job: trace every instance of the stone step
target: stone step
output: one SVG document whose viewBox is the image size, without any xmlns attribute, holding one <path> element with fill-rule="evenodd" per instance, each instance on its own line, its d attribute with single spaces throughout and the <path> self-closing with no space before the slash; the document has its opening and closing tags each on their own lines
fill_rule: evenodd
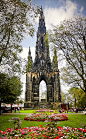
<svg viewBox="0 0 86 139">
<path fill-rule="evenodd" d="M 37 109 L 40 108 L 38 109 L 42 108 L 43 110 L 43 108 L 47 109 L 52 108 L 52 104 L 48 102 L 44 102 L 43 104 L 43 102 L 39 102 L 37 108 Z"/>
<path fill-rule="evenodd" d="M 50 103 L 46 102 L 39 102 L 38 105 L 48 105 Z"/>
</svg>

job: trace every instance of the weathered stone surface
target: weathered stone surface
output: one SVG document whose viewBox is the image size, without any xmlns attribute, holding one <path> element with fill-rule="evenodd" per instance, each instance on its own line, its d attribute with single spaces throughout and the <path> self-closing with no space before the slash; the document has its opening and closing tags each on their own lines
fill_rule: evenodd
<svg viewBox="0 0 86 139">
<path fill-rule="evenodd" d="M 36 49 L 35 54 L 35 62 L 33 64 L 33 68 L 29 69 L 26 75 L 26 86 L 25 101 L 30 103 L 31 102 L 39 102 L 39 85 L 42 80 L 44 80 L 46 82 L 47 88 L 47 102 L 61 102 L 60 84 L 59 77 L 58 62 L 56 67 L 56 62 L 55 65 L 54 63 L 55 67 L 53 66 L 52 65 L 49 54 L 49 47 L 47 46 L 45 41 L 44 40 L 46 34 L 46 30 L 44 17 L 42 8 L 41 7 L 41 11 L 39 19 L 39 25 L 37 35 Z M 31 58 L 31 53 L 29 48 L 29 54 Z M 54 56 L 55 58 L 55 55 Z M 32 58 L 31 59 L 32 61 Z M 26 105 L 27 107 L 27 104 Z"/>
</svg>

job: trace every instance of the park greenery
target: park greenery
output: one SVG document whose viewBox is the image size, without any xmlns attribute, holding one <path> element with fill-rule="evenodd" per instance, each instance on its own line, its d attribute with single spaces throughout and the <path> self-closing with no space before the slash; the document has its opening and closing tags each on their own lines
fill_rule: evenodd
<svg viewBox="0 0 86 139">
<path fill-rule="evenodd" d="M 6 103 L 8 103 L 13 104 L 21 94 L 22 90 L 22 84 L 19 77 L 18 76 L 17 72 L 21 73 L 23 68 L 22 65 L 22 60 L 20 56 L 20 54 L 22 51 L 21 41 L 22 41 L 25 35 L 25 33 L 31 35 L 29 36 L 33 36 L 34 32 L 34 27 L 33 27 L 35 19 L 37 16 L 39 12 L 39 8 L 37 7 L 32 6 L 32 4 L 31 0 L 24 1 L 20 0 L 9 0 L 9 2 L 6 0 L 1 0 L 0 3 L 1 12 L 0 14 L 1 22 L 0 20 L 1 24 L 0 32 L 2 32 L 0 40 L 0 71 L 1 69 L 0 76 L 0 100 Z M 60 25 L 56 26 L 53 26 L 53 31 L 49 33 L 49 39 L 54 49 L 54 59 L 52 60 L 56 61 L 56 66 L 58 61 L 57 60 L 57 54 L 55 53 L 59 52 L 58 56 L 60 60 L 66 60 L 66 66 L 61 70 L 62 75 L 61 79 L 63 79 L 68 85 L 72 85 L 72 86 L 66 95 L 63 94 L 63 99 L 65 103 L 65 99 L 70 102 L 71 106 L 84 107 L 86 104 L 86 17 L 82 15 L 83 16 L 78 16 L 68 20 L 63 21 Z M 70 139 L 71 137 L 75 139 L 82 138 L 86 138 L 86 133 L 85 135 L 86 129 L 86 115 L 82 114 L 68 114 L 68 120 L 66 121 L 59 121 L 59 123 L 51 122 L 46 125 L 46 123 L 39 121 L 28 121 L 24 120 L 24 119 L 26 115 L 12 115 L 8 114 L 10 115 L 0 115 L 0 131 L 1 135 L 6 136 L 16 138 L 16 137 L 25 138 L 50 138 L 55 139 L 63 137 L 65 139 L 65 138 L 69 138 Z M 28 59 L 27 70 L 29 70 L 32 66 L 31 56 L 29 56 Z M 12 123 L 8 120 L 14 120 L 14 124 L 16 123 L 18 126 L 13 127 Z M 48 45 L 48 33 L 46 37 L 45 36 L 46 45 Z M 20 128 L 20 120 L 22 120 L 22 124 Z M 28 133 L 29 130 L 29 135 Z"/>
<path fill-rule="evenodd" d="M 6 1 L 8 0 L 1 0 L 0 3 L 0 26 L 1 24 L 0 33 L 1 31 L 0 40 L 0 84 L 0 103 L 2 101 L 6 103 L 14 103 L 18 96 L 20 96 L 22 91 L 22 85 L 20 79 L 20 74 L 25 71 L 24 70 L 23 65 L 25 68 L 26 61 L 20 57 L 20 55 L 23 49 L 21 45 L 21 43 L 26 34 L 31 36 L 31 38 L 34 34 L 34 30 L 35 32 L 34 26 L 35 20 L 38 15 L 39 11 L 40 13 L 40 9 L 38 6 L 34 5 L 32 5 L 32 1 L 30 0 L 23 1 L 21 0 L 15 0 L 17 1 L 12 0 Z"/>
<path fill-rule="evenodd" d="M 21 59 L 20 54 L 23 49 L 21 45 L 21 42 L 25 36 L 25 34 L 32 36 L 34 35 L 34 31 L 35 31 L 34 27 L 35 19 L 37 16 L 39 12 L 39 10 L 38 6 L 33 6 L 31 0 L 21 1 L 23 0 L 19 0 L 13 1 L 15 0 L 9 0 L 9 2 L 5 0 L 1 0 L 0 3 L 0 19 L 1 17 L 0 23 L 1 25 L 0 32 L 2 32 L 1 36 L 0 37 L 0 68 L 2 71 L 3 72 L 11 74 L 14 73 L 16 74 L 18 71 L 19 73 L 23 70 L 22 67 L 22 62 L 25 62 Z"/>
<path fill-rule="evenodd" d="M 65 20 L 58 25 L 57 26 L 53 26 L 53 31 L 50 31 L 49 34 L 49 39 L 51 43 L 51 45 L 53 49 L 57 49 L 58 54 L 58 58 L 60 61 L 65 59 L 66 61 L 65 67 L 62 67 L 61 72 L 61 79 L 67 83 L 67 84 L 72 86 L 73 87 L 78 87 L 82 89 L 85 93 L 85 97 L 86 95 L 86 17 L 83 15 L 79 16 L 78 16 L 71 18 L 73 19 Z"/>
<path fill-rule="evenodd" d="M 74 105 L 73 103 L 74 107 L 76 107 L 80 108 L 78 107 L 83 108 L 85 106 L 86 102 L 85 93 L 81 88 L 73 87 L 74 88 L 70 88 L 68 92 L 70 93 L 68 94 L 72 96 L 71 102 L 74 102 Z"/>
<path fill-rule="evenodd" d="M 73 87 L 69 89 L 67 93 L 62 92 L 61 95 L 62 93 L 62 102 L 64 103 L 68 102 L 66 103 L 69 103 L 70 107 L 83 108 L 84 108 L 86 103 L 85 93 L 81 88 L 75 87 Z"/>
<path fill-rule="evenodd" d="M 19 79 L 15 76 L 17 73 L 17 77 L 19 75 L 18 72 L 20 73 L 23 69 L 22 64 L 22 60 L 20 56 L 20 52 L 21 53 L 23 49 L 22 50 L 21 42 L 26 34 L 33 36 L 34 32 L 34 23 L 35 19 L 40 11 L 40 8 L 37 6 L 33 6 L 31 0 L 23 1 L 19 0 L 13 1 L 15 0 L 9 0 L 9 2 L 5 0 L 1 0 L 0 2 L 1 14 L 0 12 L 1 21 L 1 25 L 0 32 L 2 32 L 0 40 L 0 68 L 2 76 L 1 75 L 0 82 L 6 77 L 6 79 L 4 79 L 4 83 L 0 85 L 0 88 L 2 88 L 1 92 L 2 92 L 4 92 L 1 98 L 1 93 L 0 94 L 0 99 L 4 96 L 4 101 L 7 102 L 6 97 L 8 98 L 7 96 L 8 92 L 11 92 L 11 95 L 14 95 L 14 89 L 12 93 L 13 85 L 17 87 L 16 84 L 16 79 L 20 85 L 20 79 Z M 70 90 L 66 95 L 67 101 L 73 101 L 75 102 L 74 107 L 75 105 L 78 107 L 82 107 L 86 105 L 86 54 L 86 17 L 82 15 L 82 16 L 73 17 L 72 19 L 66 20 L 65 20 L 58 25 L 57 26 L 53 26 L 53 31 L 48 34 L 47 32 L 44 40 L 47 46 L 49 46 L 48 37 L 50 42 L 52 42 L 52 45 L 54 49 L 54 60 L 53 58 L 54 64 L 56 60 L 56 65 L 53 65 L 56 67 L 58 62 L 57 59 L 57 54 L 55 53 L 59 52 L 58 57 L 62 59 L 66 59 L 66 66 L 62 68 L 61 73 L 61 79 L 63 79 L 68 85 L 71 84 L 73 89 L 74 87 L 79 87 L 76 91 L 76 93 L 70 93 Z M 27 64 L 25 72 L 29 70 L 32 66 L 31 56 L 29 54 L 28 60 L 28 64 Z M 13 96 L 13 98 L 12 103 L 18 95 L 19 96 L 21 91 L 16 91 L 15 95 L 16 97 Z M 65 96 L 63 93 L 64 103 L 65 101 Z M 9 86 L 11 91 L 8 90 Z M 76 102 L 73 100 L 76 99 Z M 2 72 L 4 73 L 6 74 L 2 74 Z M 8 75 L 9 73 L 9 77 L 7 77 Z M 20 90 L 21 86 L 19 89 Z"/>
<path fill-rule="evenodd" d="M 22 84 L 19 78 L 16 76 L 11 77 L 7 74 L 0 73 L 0 78 L 1 76 L 0 81 L 0 97 L 2 102 L 9 104 L 11 104 L 11 106 L 12 108 L 12 104 L 15 103 L 18 98 L 19 95 L 20 97 L 22 90 Z M 1 102 L 0 104 L 1 105 Z M 1 109 L 1 106 L 0 107 Z"/>
<path fill-rule="evenodd" d="M 42 125 L 34 127 L 27 127 L 23 129 L 16 129 L 16 130 L 8 128 L 5 132 L 1 131 L 1 135 L 3 135 L 3 138 L 6 139 L 14 139 L 19 138 L 23 139 L 21 138 L 28 139 L 26 138 L 31 139 L 31 138 L 34 139 L 41 139 L 39 138 L 46 139 L 62 139 L 60 138 L 68 139 L 66 138 L 71 139 L 69 138 L 75 139 L 82 138 L 84 139 L 86 137 L 85 135 L 86 129 L 75 128 L 69 127 L 64 127 L 66 126 L 62 127 L 56 126 L 56 124 L 55 123 L 51 123 L 47 125 L 49 126 L 48 127 L 46 126 L 47 127 L 42 127 Z"/>
<path fill-rule="evenodd" d="M 68 120 L 67 121 L 51 122 L 47 121 L 49 122 L 30 121 L 26 122 L 28 121 L 24 120 L 25 115 L 12 115 L 8 114 L 10 115 L 1 115 L 0 117 L 0 121 L 1 125 L 0 128 L 0 132 L 4 139 L 5 138 L 21 138 L 38 138 L 43 137 L 45 139 L 50 138 L 55 139 L 59 138 L 60 139 L 61 137 L 68 138 L 72 137 L 73 139 L 77 139 L 82 137 L 83 139 L 86 138 L 85 134 L 86 132 L 86 128 L 85 130 L 86 124 L 86 116 L 83 114 L 67 114 L 68 118 Z M 75 121 L 76 118 L 76 123 Z M 42 134 L 39 134 L 40 133 Z"/>
<path fill-rule="evenodd" d="M 24 118 L 24 120 L 31 121 L 55 121 L 55 122 L 59 121 L 63 121 L 68 120 L 68 116 L 64 114 L 50 113 L 33 113 L 35 114 L 30 114 Z"/>
</svg>

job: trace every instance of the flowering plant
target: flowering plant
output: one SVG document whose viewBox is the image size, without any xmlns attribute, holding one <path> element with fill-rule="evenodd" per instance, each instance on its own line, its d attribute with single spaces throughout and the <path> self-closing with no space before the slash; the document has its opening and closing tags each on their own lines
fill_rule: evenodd
<svg viewBox="0 0 86 139">
<path fill-rule="evenodd" d="M 3 137 L 3 139 L 16 139 L 18 138 L 25 139 L 29 138 L 27 139 L 41 139 L 39 138 L 44 139 L 86 139 L 86 129 L 78 128 L 67 127 L 63 126 L 64 127 L 55 126 L 55 128 L 53 124 L 53 126 L 51 125 L 47 125 L 46 127 L 42 127 L 42 125 L 39 126 L 39 125 L 35 127 L 34 126 L 25 128 L 16 129 L 16 134 L 14 128 L 11 129 L 9 128 L 8 127 L 6 131 L 1 131 L 0 129 L 0 133 Z"/>
<path fill-rule="evenodd" d="M 21 128 L 20 124 L 21 126 L 21 121 L 19 117 L 12 117 L 11 120 L 8 121 L 13 122 L 14 126 L 14 129 Z"/>
<path fill-rule="evenodd" d="M 35 110 L 35 112 L 54 112 L 54 110 L 48 109 L 42 109 L 38 110 Z"/>
<path fill-rule="evenodd" d="M 40 113 L 36 113 L 34 114 L 30 114 L 24 118 L 24 120 L 33 121 L 47 121 L 45 120 L 52 121 L 61 121 L 68 120 L 68 116 L 64 114 L 58 114 L 54 113 L 50 114 Z"/>
</svg>

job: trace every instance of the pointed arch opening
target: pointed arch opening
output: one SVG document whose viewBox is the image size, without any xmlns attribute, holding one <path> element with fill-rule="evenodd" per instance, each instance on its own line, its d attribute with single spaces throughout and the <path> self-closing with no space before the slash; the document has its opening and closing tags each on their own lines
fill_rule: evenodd
<svg viewBox="0 0 86 139">
<path fill-rule="evenodd" d="M 42 80 L 39 85 L 39 102 L 47 102 L 47 85 L 45 81 L 43 80 Z"/>
</svg>

